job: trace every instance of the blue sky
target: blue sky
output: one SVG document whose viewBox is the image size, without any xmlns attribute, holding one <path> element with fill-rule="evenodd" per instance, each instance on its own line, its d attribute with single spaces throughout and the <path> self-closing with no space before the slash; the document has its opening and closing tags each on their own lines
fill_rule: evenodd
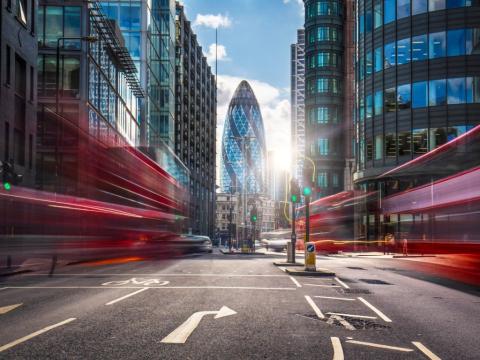
<svg viewBox="0 0 480 360">
<path fill-rule="evenodd" d="M 286 155 L 290 138 L 290 44 L 296 41 L 296 30 L 303 25 L 303 0 L 183 0 L 187 16 L 191 22 L 205 53 L 214 69 L 214 59 L 215 27 L 218 27 L 219 38 L 218 95 L 218 122 L 217 137 L 220 143 L 225 115 L 233 92 L 240 81 L 244 78 L 251 83 L 260 105 L 267 134 L 267 148 Z"/>
</svg>

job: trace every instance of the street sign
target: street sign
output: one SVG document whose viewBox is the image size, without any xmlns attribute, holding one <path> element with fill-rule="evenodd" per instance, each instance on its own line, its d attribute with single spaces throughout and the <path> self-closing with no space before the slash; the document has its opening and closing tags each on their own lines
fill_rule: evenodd
<svg viewBox="0 0 480 360">
<path fill-rule="evenodd" d="M 307 242 L 305 248 L 305 270 L 308 271 L 316 271 L 316 258 L 315 243 L 311 242 Z"/>
</svg>

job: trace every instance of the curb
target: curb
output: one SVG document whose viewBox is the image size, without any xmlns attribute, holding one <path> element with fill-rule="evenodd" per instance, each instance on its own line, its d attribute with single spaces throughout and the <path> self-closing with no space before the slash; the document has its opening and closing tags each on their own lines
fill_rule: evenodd
<svg viewBox="0 0 480 360">
<path fill-rule="evenodd" d="M 294 263 L 288 262 L 274 262 L 272 263 L 276 266 L 282 266 L 286 267 L 291 266 L 304 266 L 304 264 L 302 263 L 297 263 L 299 262 Z"/>
<path fill-rule="evenodd" d="M 20 270 L 3 273 L 0 273 L 0 277 L 7 277 L 17 275 L 21 275 L 21 274 L 33 272 L 33 270 L 30 270 L 26 269 L 24 270 Z"/>
</svg>

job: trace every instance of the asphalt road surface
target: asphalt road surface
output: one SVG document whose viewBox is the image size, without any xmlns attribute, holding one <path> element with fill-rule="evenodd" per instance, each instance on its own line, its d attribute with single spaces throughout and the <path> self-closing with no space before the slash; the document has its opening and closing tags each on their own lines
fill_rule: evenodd
<svg viewBox="0 0 480 360">
<path fill-rule="evenodd" d="M 228 256 L 214 253 L 166 261 L 139 261 L 116 264 L 84 264 L 58 268 L 54 276 L 39 272 L 0 278 L 0 358 L 11 359 L 334 359 L 480 359 L 480 293 L 474 288 L 454 288 L 440 280 L 402 270 L 400 259 L 319 257 L 318 265 L 336 271 L 336 277 L 320 278 L 292 277 L 271 263 L 276 259 L 271 256 Z"/>
</svg>

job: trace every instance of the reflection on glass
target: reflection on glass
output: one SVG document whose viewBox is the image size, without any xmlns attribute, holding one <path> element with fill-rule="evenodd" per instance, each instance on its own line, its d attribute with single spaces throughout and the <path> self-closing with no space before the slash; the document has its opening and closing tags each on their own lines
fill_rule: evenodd
<svg viewBox="0 0 480 360">
<path fill-rule="evenodd" d="M 371 118 L 373 115 L 373 102 L 372 95 L 367 95 L 366 98 L 366 118 Z"/>
<path fill-rule="evenodd" d="M 431 80 L 429 83 L 429 106 L 433 106 L 444 105 L 446 104 L 446 79 L 441 79 L 437 80 Z"/>
<path fill-rule="evenodd" d="M 423 35 L 416 36 L 412 38 L 412 60 L 415 61 L 424 60 L 428 58 L 428 54 L 427 35 L 425 34 Z"/>
<path fill-rule="evenodd" d="M 372 52 L 368 52 L 366 55 L 366 74 L 367 76 L 372 74 L 373 66 Z"/>
<path fill-rule="evenodd" d="M 410 38 L 404 38 L 406 39 L 399 40 L 397 43 L 397 63 L 398 65 L 405 64 L 409 63 L 411 59 L 410 46 Z"/>
<path fill-rule="evenodd" d="M 413 151 L 415 155 L 418 155 L 427 153 L 428 149 L 428 129 L 423 128 L 421 129 L 413 129 L 412 135 L 413 141 Z"/>
<path fill-rule="evenodd" d="M 375 72 L 381 71 L 383 68 L 383 60 L 382 47 L 376 47 L 374 51 L 375 56 L 374 61 L 374 68 Z"/>
<path fill-rule="evenodd" d="M 385 152 L 386 152 L 385 156 L 388 158 L 395 158 L 397 150 L 396 135 L 395 133 L 387 133 L 385 137 Z"/>
<path fill-rule="evenodd" d="M 371 161 L 373 158 L 373 145 L 372 140 L 371 138 L 367 138 L 366 141 L 366 155 L 367 161 Z"/>
<path fill-rule="evenodd" d="M 372 11 L 373 10 L 369 9 L 366 11 L 365 18 L 365 23 L 366 31 L 367 33 L 372 31 L 373 25 Z"/>
<path fill-rule="evenodd" d="M 382 5 L 381 1 L 379 1 L 377 0 L 374 7 L 374 25 L 375 29 L 378 28 L 383 25 L 383 20 Z"/>
<path fill-rule="evenodd" d="M 396 62 L 395 45 L 395 41 L 391 43 L 385 44 L 384 51 L 384 68 L 387 69 L 391 67 L 391 66 L 395 66 Z"/>
<path fill-rule="evenodd" d="M 396 110 L 396 93 L 395 88 L 385 89 L 384 101 L 385 103 L 385 111 L 388 112 L 395 112 Z"/>
<path fill-rule="evenodd" d="M 398 108 L 401 109 L 406 109 L 411 107 L 411 91 L 410 84 L 406 84 L 398 86 L 397 91 L 397 98 Z"/>
<path fill-rule="evenodd" d="M 412 88 L 412 106 L 413 108 L 417 108 L 426 107 L 427 105 L 427 98 L 428 100 L 427 91 L 427 83 L 428 82 L 424 81 L 423 82 L 419 82 L 413 83 Z"/>
<path fill-rule="evenodd" d="M 460 29 L 456 30 L 449 30 L 447 33 L 447 56 L 455 56 L 464 55 L 466 50 L 465 47 L 466 46 L 465 31 L 464 29 Z"/>
<path fill-rule="evenodd" d="M 45 10 L 45 46 L 50 47 L 56 47 L 57 43 L 57 39 L 63 35 L 63 8 L 61 7 L 47 6 Z"/>
<path fill-rule="evenodd" d="M 395 13 L 396 7 L 395 0 L 384 0 L 384 24 L 387 24 L 395 20 L 396 15 Z"/>
<path fill-rule="evenodd" d="M 439 146 L 444 145 L 447 141 L 447 129 L 443 127 L 439 128 L 430 128 L 429 131 L 429 150 L 432 150 Z"/>
<path fill-rule="evenodd" d="M 440 57 L 444 57 L 446 54 L 446 35 L 444 31 L 440 32 L 434 33 L 429 33 L 429 58 L 431 59 Z"/>
<path fill-rule="evenodd" d="M 426 0 L 412 0 L 412 15 L 415 15 L 427 12 L 428 5 L 428 1 Z"/>
<path fill-rule="evenodd" d="M 447 100 L 448 104 L 460 104 L 466 102 L 466 96 L 465 77 L 459 78 L 451 78 L 447 79 Z"/>
<path fill-rule="evenodd" d="M 374 97 L 374 114 L 377 115 L 381 115 L 383 111 L 383 92 L 381 91 L 376 91 Z"/>
<path fill-rule="evenodd" d="M 447 8 L 451 8 L 464 7 L 465 5 L 465 0 L 446 0 Z"/>
<path fill-rule="evenodd" d="M 435 11 L 445 9 L 445 0 L 429 0 L 429 11 Z"/>
<path fill-rule="evenodd" d="M 383 137 L 380 133 L 380 135 L 375 135 L 375 160 L 381 160 L 383 157 Z"/>
<path fill-rule="evenodd" d="M 397 19 L 401 19 L 401 18 L 410 16 L 410 0 L 397 0 Z"/>
<path fill-rule="evenodd" d="M 480 54 L 480 29 L 476 28 L 472 29 L 466 29 L 466 53 L 467 55 L 474 54 Z"/>
<path fill-rule="evenodd" d="M 398 144 L 399 156 L 411 155 L 411 135 L 410 131 L 406 131 L 404 132 L 400 132 L 398 135 Z"/>
</svg>

